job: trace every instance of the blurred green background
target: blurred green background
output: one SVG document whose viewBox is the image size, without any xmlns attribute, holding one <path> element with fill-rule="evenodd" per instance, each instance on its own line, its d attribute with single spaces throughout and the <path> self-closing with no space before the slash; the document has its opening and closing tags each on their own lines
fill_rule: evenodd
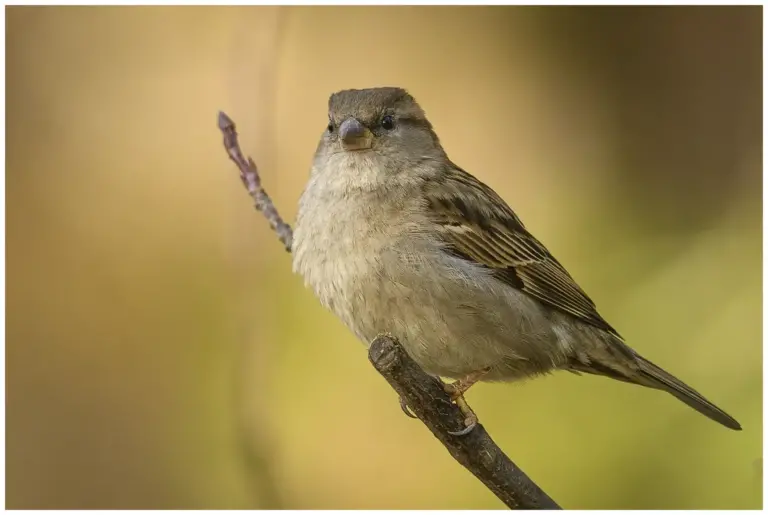
<svg viewBox="0 0 768 515">
<path fill-rule="evenodd" d="M 222 147 L 215 116 L 223 108 L 238 124 L 244 149 L 259 162 L 267 189 L 286 218 L 292 221 L 317 141 L 325 126 L 327 96 L 338 89 L 387 85 L 406 86 L 423 105 L 453 160 L 495 188 L 567 268 L 631 345 L 699 390 L 743 423 L 743 433 L 727 431 L 664 394 L 605 379 L 561 373 L 521 385 L 480 384 L 467 397 L 498 444 L 561 505 L 568 508 L 760 508 L 762 504 L 761 192 L 762 106 L 761 8 L 686 8 L 168 7 L 11 7 L 6 9 L 7 109 L 7 504 L 8 508 L 499 508 L 502 504 L 449 456 L 423 425 L 402 415 L 395 394 L 369 364 L 363 347 L 291 274 L 290 259 L 252 205 Z"/>
</svg>

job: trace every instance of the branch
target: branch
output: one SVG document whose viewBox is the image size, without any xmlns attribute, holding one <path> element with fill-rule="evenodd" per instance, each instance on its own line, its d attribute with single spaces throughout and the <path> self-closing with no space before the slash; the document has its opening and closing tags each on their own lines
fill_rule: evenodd
<svg viewBox="0 0 768 515">
<path fill-rule="evenodd" d="M 393 337 L 381 335 L 373 341 L 369 350 L 369 359 L 377 370 L 405 401 L 407 405 L 441 442 L 455 459 L 477 477 L 503 502 L 510 508 L 531 509 L 560 509 L 558 505 L 503 453 L 479 422 L 471 432 L 463 436 L 456 436 L 449 433 L 464 429 L 464 416 L 448 395 L 439 380 L 426 374 L 406 353 Z"/>
<path fill-rule="evenodd" d="M 479 423 L 468 435 L 457 436 L 450 433 L 464 428 L 464 417 L 444 389 L 440 380 L 426 374 L 406 353 L 393 337 L 382 335 L 373 340 L 369 350 L 369 359 L 378 372 L 384 377 L 415 414 L 447 449 L 454 458 L 477 477 L 503 502 L 510 508 L 529 509 L 561 509 L 558 505 L 503 453 Z M 270 198 L 262 187 L 257 167 L 250 157 L 246 159 L 240 147 L 234 122 L 225 113 L 219 112 L 218 124 L 224 138 L 224 146 L 230 158 L 239 167 L 241 180 L 252 198 L 256 209 L 264 214 L 286 249 L 290 252 L 293 236 L 291 227 L 282 219 Z"/>
</svg>

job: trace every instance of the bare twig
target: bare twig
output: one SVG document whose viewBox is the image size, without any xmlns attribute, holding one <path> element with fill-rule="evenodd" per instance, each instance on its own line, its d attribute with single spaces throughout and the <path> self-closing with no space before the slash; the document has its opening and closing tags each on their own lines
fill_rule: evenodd
<svg viewBox="0 0 768 515">
<path fill-rule="evenodd" d="M 560 507 L 514 464 L 492 440 L 480 423 L 468 435 L 460 436 L 451 433 L 464 428 L 464 417 L 459 409 L 451 400 L 440 381 L 426 374 L 406 353 L 393 337 L 381 335 L 373 341 L 369 350 L 369 359 L 377 370 L 390 384 L 405 403 L 447 449 L 456 460 L 476 476 L 503 502 L 511 508 L 528 509 L 559 509 Z M 238 165 L 242 182 L 253 199 L 256 209 L 263 213 L 285 247 L 290 253 L 292 241 L 292 229 L 281 217 L 270 198 L 263 189 L 256 165 L 250 157 L 246 159 L 239 145 L 234 123 L 225 113 L 219 112 L 219 127 L 224 137 L 224 145 L 230 158 Z"/>
<path fill-rule="evenodd" d="M 250 157 L 246 159 L 239 145 L 235 124 L 225 113 L 219 111 L 218 125 L 223 135 L 224 146 L 230 158 L 238 167 L 240 171 L 240 178 L 253 200 L 255 208 L 263 213 L 285 247 L 287 251 L 291 252 L 292 240 L 293 236 L 291 227 L 284 221 L 275 207 L 271 199 L 261 185 L 261 181 L 256 164 Z"/>
</svg>

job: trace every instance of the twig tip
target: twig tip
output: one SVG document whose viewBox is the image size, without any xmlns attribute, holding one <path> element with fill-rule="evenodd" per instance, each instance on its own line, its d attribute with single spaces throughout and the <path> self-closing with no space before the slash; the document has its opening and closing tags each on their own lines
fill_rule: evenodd
<svg viewBox="0 0 768 515">
<path fill-rule="evenodd" d="M 220 130 L 224 131 L 230 128 L 230 127 L 234 127 L 234 123 L 231 118 L 222 111 L 219 111 L 218 116 L 218 125 Z"/>
</svg>

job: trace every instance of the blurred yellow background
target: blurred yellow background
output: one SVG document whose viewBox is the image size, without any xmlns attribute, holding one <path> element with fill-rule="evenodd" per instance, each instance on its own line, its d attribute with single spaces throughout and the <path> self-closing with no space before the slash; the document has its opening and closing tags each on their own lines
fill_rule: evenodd
<svg viewBox="0 0 768 515">
<path fill-rule="evenodd" d="M 521 385 L 480 384 L 467 397 L 498 444 L 550 495 L 566 508 L 760 508 L 762 504 L 761 187 L 761 8 L 543 8 L 11 7 L 7 16 L 7 507 L 17 508 L 503 508 L 502 504 L 451 457 L 422 424 L 401 414 L 396 395 L 368 363 L 364 347 L 304 289 L 284 251 L 243 189 L 222 147 L 215 116 L 221 108 L 237 122 L 244 150 L 259 163 L 266 187 L 287 220 L 292 221 L 318 138 L 326 125 L 326 97 L 338 89 L 390 85 L 407 87 L 425 108 L 452 159 L 498 191 L 595 300 L 603 316 L 639 351 L 699 390 L 743 423 L 743 433 L 727 431 L 667 395 L 602 378 L 561 373 Z"/>
</svg>

